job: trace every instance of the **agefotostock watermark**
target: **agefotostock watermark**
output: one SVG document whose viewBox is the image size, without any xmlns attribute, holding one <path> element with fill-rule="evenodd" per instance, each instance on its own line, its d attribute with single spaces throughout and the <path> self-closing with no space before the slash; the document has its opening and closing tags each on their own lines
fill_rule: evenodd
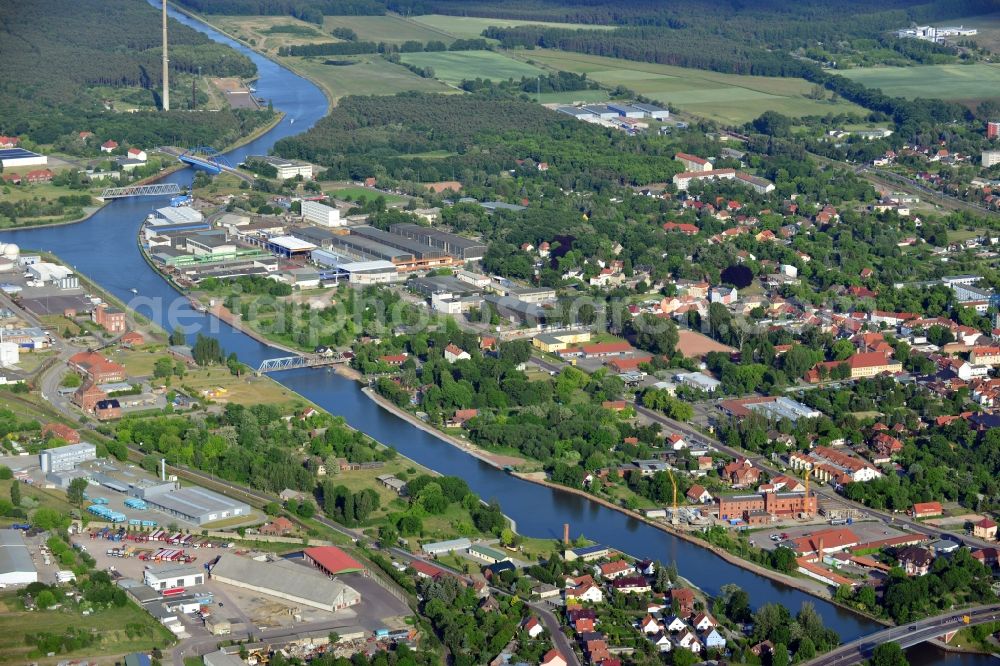
<svg viewBox="0 0 1000 666">
<path fill-rule="evenodd" d="M 345 346 L 362 336 L 378 337 L 419 334 L 443 329 L 450 319 L 467 332 L 515 337 L 534 331 L 581 329 L 633 335 L 658 336 L 668 334 L 677 326 L 742 345 L 745 340 L 766 333 L 766 324 L 724 310 L 725 316 L 712 317 L 706 307 L 704 315 L 682 317 L 678 322 L 648 306 L 637 306 L 632 300 L 616 298 L 605 300 L 585 294 L 548 303 L 528 303 L 514 297 L 492 296 L 465 302 L 461 307 L 433 309 L 418 297 L 396 290 L 351 287 L 352 293 L 339 290 L 319 296 L 297 295 L 279 297 L 242 294 L 236 288 L 225 298 L 215 299 L 209 307 L 196 305 L 183 295 L 168 298 L 135 295 L 126 302 L 129 329 L 149 334 L 155 332 L 154 321 L 168 333 L 180 330 L 190 342 L 197 334 L 218 338 L 228 327 L 252 337 L 290 341 L 300 347 L 316 347 L 337 339 Z"/>
</svg>

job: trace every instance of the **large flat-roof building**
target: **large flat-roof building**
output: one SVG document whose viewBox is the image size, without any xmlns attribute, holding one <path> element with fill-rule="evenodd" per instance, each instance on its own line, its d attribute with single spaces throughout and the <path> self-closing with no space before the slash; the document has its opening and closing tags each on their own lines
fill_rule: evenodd
<svg viewBox="0 0 1000 666">
<path fill-rule="evenodd" d="M 391 262 L 398 270 L 407 271 L 451 266 L 454 262 L 452 258 L 442 251 L 409 239 L 403 236 L 389 233 L 369 226 L 352 227 L 349 234 L 336 236 L 333 240 L 332 250 L 343 251 L 363 261 L 373 259 Z"/>
<path fill-rule="evenodd" d="M 17 585 L 33 583 L 38 581 L 38 574 L 26 544 L 20 531 L 9 529 L 0 529 L 0 583 L 7 585 Z"/>
<path fill-rule="evenodd" d="M 0 164 L 4 169 L 28 166 L 42 166 L 47 164 L 47 157 L 22 148 L 0 148 Z"/>
<path fill-rule="evenodd" d="M 150 507 L 198 525 L 240 516 L 250 516 L 252 511 L 250 506 L 245 503 L 231 499 L 217 493 L 198 487 L 172 488 L 161 484 L 148 488 L 139 489 L 135 494 L 147 502 Z"/>
<path fill-rule="evenodd" d="M 206 579 L 206 573 L 202 567 L 194 565 L 168 565 L 145 569 L 143 573 L 145 584 L 157 591 L 180 587 L 185 588 L 203 584 Z"/>
<path fill-rule="evenodd" d="M 336 611 L 361 603 L 361 595 L 352 587 L 309 568 L 287 560 L 272 562 L 259 562 L 234 555 L 223 554 L 211 570 L 211 578 L 219 582 L 265 594 L 297 604 L 328 611 Z"/>
<path fill-rule="evenodd" d="M 473 261 L 483 259 L 488 248 L 484 243 L 463 237 L 458 235 L 411 223 L 400 223 L 390 226 L 390 232 L 415 241 L 421 244 L 438 249 L 457 259 L 464 261 Z"/>
<path fill-rule="evenodd" d="M 244 162 L 260 162 L 271 166 L 275 168 L 277 178 L 283 180 L 300 176 L 310 180 L 313 176 L 313 166 L 309 163 L 272 156 L 253 155 L 247 157 Z"/>
<path fill-rule="evenodd" d="M 79 464 L 96 459 L 96 445 L 83 442 L 78 444 L 73 444 L 41 451 L 39 455 L 40 468 L 43 473 L 70 471 L 76 468 Z"/>
</svg>

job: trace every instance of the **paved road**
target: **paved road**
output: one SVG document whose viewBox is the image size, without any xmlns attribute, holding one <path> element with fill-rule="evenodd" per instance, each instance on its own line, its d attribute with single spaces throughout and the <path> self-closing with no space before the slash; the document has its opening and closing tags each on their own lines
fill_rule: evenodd
<svg viewBox="0 0 1000 666">
<path fill-rule="evenodd" d="M 560 651 L 567 661 L 568 666 L 581 666 L 580 661 L 569 639 L 562 633 L 560 623 L 551 609 L 545 602 L 533 602 L 528 604 L 539 616 L 552 638 L 555 647 Z"/>
<path fill-rule="evenodd" d="M 806 663 L 806 666 L 845 666 L 858 663 L 869 657 L 878 645 L 889 642 L 895 642 L 905 649 L 926 641 L 934 639 L 947 633 L 964 627 L 963 616 L 967 615 L 971 617 L 970 626 L 993 621 L 1000 617 L 1000 605 L 978 607 L 971 610 L 959 611 L 918 621 L 914 623 L 877 632 L 841 646 L 833 651 Z"/>
<path fill-rule="evenodd" d="M 290 639 L 300 634 L 308 633 L 313 634 L 320 634 L 351 625 L 346 621 L 342 619 L 302 624 L 259 632 L 235 632 L 228 636 L 201 636 L 183 640 L 174 648 L 172 658 L 174 666 L 183 666 L 185 657 L 198 657 L 216 650 L 219 643 L 225 640 L 242 640 L 252 637 L 256 641 L 265 641 L 276 642 L 286 639 Z"/>
</svg>

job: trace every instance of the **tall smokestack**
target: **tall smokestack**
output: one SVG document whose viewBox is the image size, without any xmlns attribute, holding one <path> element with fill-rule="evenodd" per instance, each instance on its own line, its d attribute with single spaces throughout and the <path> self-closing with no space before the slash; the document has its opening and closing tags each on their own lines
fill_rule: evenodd
<svg viewBox="0 0 1000 666">
<path fill-rule="evenodd" d="M 161 458 L 161 479 L 162 481 L 166 481 L 166 473 L 165 458 Z"/>
<path fill-rule="evenodd" d="M 564 533 L 563 537 L 564 545 L 569 545 L 570 543 L 569 523 L 564 523 Z"/>
<path fill-rule="evenodd" d="M 163 59 L 162 63 L 163 73 L 162 79 L 163 85 L 162 99 L 164 111 L 168 111 L 170 107 L 169 99 L 168 50 L 167 15 L 167 0 L 162 0 L 162 43 Z"/>
</svg>

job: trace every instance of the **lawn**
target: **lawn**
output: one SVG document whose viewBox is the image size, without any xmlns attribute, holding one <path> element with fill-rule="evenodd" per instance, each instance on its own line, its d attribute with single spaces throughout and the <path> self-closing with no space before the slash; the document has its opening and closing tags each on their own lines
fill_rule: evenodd
<svg viewBox="0 0 1000 666">
<path fill-rule="evenodd" d="M 106 609 L 85 617 L 80 613 L 69 608 L 43 611 L 24 611 L 15 594 L 11 592 L 0 595 L 0 663 L 53 663 L 73 657 L 87 657 L 117 656 L 136 651 L 148 652 L 154 647 L 164 647 L 174 641 L 170 632 L 132 602 L 123 607 Z M 34 648 L 25 644 L 25 634 L 40 632 L 59 634 L 72 627 L 85 627 L 95 629 L 101 636 L 93 646 L 72 653 L 63 653 L 47 659 L 42 655 L 32 654 Z M 124 627 L 131 624 L 143 624 L 147 630 L 144 636 L 133 638 L 126 637 Z"/>
<path fill-rule="evenodd" d="M 1000 98 L 1000 65 L 977 63 L 968 65 L 933 65 L 909 67 L 889 67 L 849 69 L 838 73 L 868 87 L 880 89 L 887 95 L 909 98 L 938 98 L 950 101 L 971 101 Z"/>
<path fill-rule="evenodd" d="M 394 194 L 357 186 L 340 186 L 334 185 L 328 188 L 324 183 L 323 187 L 324 191 L 331 194 L 337 198 L 356 202 L 360 199 L 368 200 L 381 196 L 385 197 L 387 205 L 398 204 L 403 204 L 407 202 L 409 198 Z"/>
<path fill-rule="evenodd" d="M 769 109 L 794 117 L 851 112 L 862 114 L 867 113 L 862 107 L 843 101 L 815 100 L 808 97 L 814 86 L 803 79 L 733 75 L 708 71 L 551 50 L 541 49 L 523 53 L 525 60 L 555 69 L 587 74 L 588 78 L 609 87 L 622 85 L 642 95 L 692 114 L 732 124 L 740 124 L 753 119 Z"/>
<path fill-rule="evenodd" d="M 388 15 L 379 16 L 325 16 L 323 28 L 327 33 L 338 27 L 345 27 L 354 31 L 360 41 L 399 43 L 412 40 L 425 43 L 429 41 L 439 41 L 449 44 L 455 39 L 453 35 L 440 29 L 398 16 Z"/>
<path fill-rule="evenodd" d="M 333 101 L 348 95 L 392 95 L 397 93 L 410 91 L 429 92 L 449 92 L 454 90 L 434 79 L 421 78 L 401 65 L 394 64 L 377 55 L 350 58 L 339 56 L 335 58 L 318 57 L 312 58 L 295 57 L 281 58 L 282 63 L 290 65 L 297 71 L 314 81 L 324 89 Z M 342 61 L 354 61 L 349 65 L 333 65 L 325 64 L 327 60 Z"/>
<path fill-rule="evenodd" d="M 411 53 L 401 54 L 402 61 L 412 66 L 433 68 L 436 78 L 451 84 L 460 84 L 463 80 L 480 78 L 493 80 L 520 79 L 524 77 L 535 77 L 545 72 L 539 68 L 492 51 L 453 51 L 445 52 Z"/>
<path fill-rule="evenodd" d="M 501 27 L 510 27 L 522 25 L 539 25 L 555 28 L 603 30 L 612 30 L 614 26 L 548 22 L 524 20 L 469 17 L 430 14 L 413 17 L 412 21 L 460 38 L 471 38 L 480 37 L 485 29 L 492 26 Z"/>
</svg>

